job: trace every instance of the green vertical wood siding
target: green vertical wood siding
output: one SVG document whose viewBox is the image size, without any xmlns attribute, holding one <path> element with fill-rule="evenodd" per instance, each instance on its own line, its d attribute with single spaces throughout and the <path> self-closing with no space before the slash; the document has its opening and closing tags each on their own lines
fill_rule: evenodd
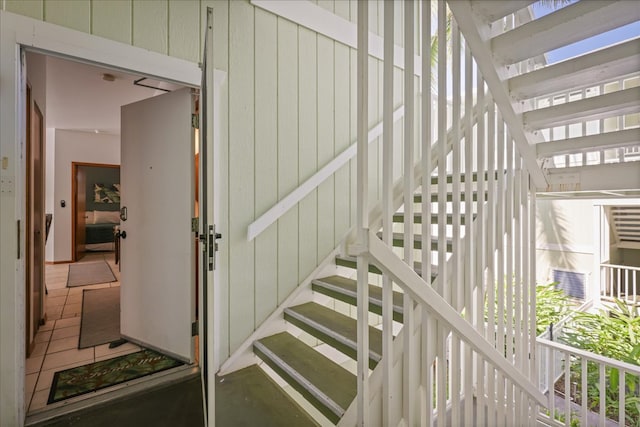
<svg viewBox="0 0 640 427">
<path fill-rule="evenodd" d="M 134 0 L 132 16 L 133 24 L 133 45 L 163 54 L 168 54 L 169 13 L 169 9 L 167 0 L 146 1 L 144 0 Z"/>
<path fill-rule="evenodd" d="M 131 44 L 132 40 L 132 29 L 131 20 L 132 0 L 93 0 L 91 13 L 92 21 L 92 33 L 98 36 L 124 43 Z"/>
<path fill-rule="evenodd" d="M 255 150 L 256 161 L 255 166 L 255 215 L 259 216 L 272 207 L 273 201 L 278 199 L 278 179 L 277 168 L 278 138 L 277 77 L 278 73 L 277 54 L 278 37 L 276 16 L 256 8 L 255 15 L 256 52 L 255 65 L 255 109 L 261 113 L 255 116 L 255 129 L 256 133 Z M 256 313 L 254 326 L 257 327 L 278 306 L 278 252 L 273 248 L 278 238 L 278 224 L 273 224 L 255 239 L 255 288 L 256 300 L 255 307 Z"/>
<path fill-rule="evenodd" d="M 91 32 L 91 4 L 90 0 L 57 0 L 54 2 L 50 0 L 44 2 L 44 19 L 48 22 L 84 32 Z"/>
<path fill-rule="evenodd" d="M 221 89 L 220 158 L 221 194 L 217 227 L 224 232 L 217 261 L 220 266 L 219 307 L 223 326 L 219 340 L 223 358 L 233 352 L 317 266 L 340 241 L 355 221 L 355 160 L 348 163 L 254 240 L 247 241 L 247 226 L 352 144 L 356 138 L 356 50 L 253 6 L 246 0 L 6 0 L 6 10 L 193 62 L 201 61 L 207 7 L 212 7 L 214 20 L 214 67 L 229 73 Z M 382 68 L 380 60 L 370 59 L 370 124 L 375 126 L 381 118 L 381 97 Z M 357 1 L 319 0 L 318 6 L 352 22 L 356 21 Z M 371 204 L 379 195 L 381 138 L 370 146 Z M 371 3 L 371 32 L 382 34 L 382 4 Z M 402 103 L 402 72 L 396 69 L 396 107 Z M 401 172 L 402 159 L 400 151 L 396 156 L 396 176 Z M 401 121 L 396 124 L 395 136 L 402 138 Z M 396 43 L 402 44 L 402 33 L 399 25 Z M 342 310 L 347 314 L 350 309 L 346 304 Z"/>
</svg>

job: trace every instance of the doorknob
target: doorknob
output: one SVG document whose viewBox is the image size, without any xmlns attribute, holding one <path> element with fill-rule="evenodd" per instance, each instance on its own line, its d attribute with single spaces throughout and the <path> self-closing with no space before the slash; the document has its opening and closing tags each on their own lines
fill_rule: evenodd
<svg viewBox="0 0 640 427">
<path fill-rule="evenodd" d="M 122 230 L 124 231 L 119 231 L 116 233 L 116 237 L 119 238 L 126 239 L 127 234 L 126 231 Z"/>
</svg>

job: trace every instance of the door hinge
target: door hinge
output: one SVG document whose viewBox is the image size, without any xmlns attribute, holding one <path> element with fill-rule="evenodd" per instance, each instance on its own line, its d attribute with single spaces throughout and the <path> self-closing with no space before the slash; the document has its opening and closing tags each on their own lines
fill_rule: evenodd
<svg viewBox="0 0 640 427">
<path fill-rule="evenodd" d="M 17 220 L 17 258 L 18 260 L 21 259 L 21 221 L 19 220 Z"/>
<path fill-rule="evenodd" d="M 196 217 L 191 219 L 191 228 L 192 232 L 196 233 L 196 237 L 199 230 L 199 218 Z"/>
<path fill-rule="evenodd" d="M 198 129 L 199 129 L 199 116 L 196 114 L 192 114 L 191 119 L 191 124 L 193 128 Z"/>
<path fill-rule="evenodd" d="M 191 324 L 191 336 L 197 336 L 199 332 L 199 325 L 198 321 L 196 321 Z"/>
</svg>

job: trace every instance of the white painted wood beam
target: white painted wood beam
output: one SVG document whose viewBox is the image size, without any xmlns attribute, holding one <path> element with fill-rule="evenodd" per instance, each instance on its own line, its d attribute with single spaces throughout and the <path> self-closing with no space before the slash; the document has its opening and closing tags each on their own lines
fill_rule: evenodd
<svg viewBox="0 0 640 427">
<path fill-rule="evenodd" d="M 619 77 L 638 71 L 640 67 L 640 37 L 630 40 L 543 68 L 511 78 L 509 82 L 509 88 L 512 98 L 518 100 L 552 94 L 561 91 L 565 92 Z"/>
<path fill-rule="evenodd" d="M 536 2 L 538 0 L 486 0 L 482 1 L 476 1 L 472 2 L 472 8 L 489 23 L 493 22 L 527 7 L 531 4 Z"/>
<path fill-rule="evenodd" d="M 605 133 L 571 138 L 562 140 L 539 143 L 536 146 L 538 157 L 549 157 L 554 155 L 579 153 L 588 152 L 604 149 L 608 149 L 636 145 L 640 144 L 640 128 Z"/>
<path fill-rule="evenodd" d="M 594 192 L 603 191 L 621 191 L 636 190 L 640 189 L 640 168 L 637 162 L 629 162 L 627 163 L 617 163 L 588 166 L 550 169 L 548 177 L 549 183 L 547 191 L 555 192 L 564 191 L 590 191 Z"/>
<path fill-rule="evenodd" d="M 513 30 L 502 34 L 492 39 L 491 44 L 496 60 L 506 65 L 515 63 L 553 50 L 630 23 L 640 20 L 640 8 L 635 1 L 594 1 L 577 2 L 536 20 L 532 21 Z"/>
<path fill-rule="evenodd" d="M 511 100 L 501 76 L 506 74 L 506 70 L 496 68 L 487 38 L 481 35 L 479 28 L 483 28 L 483 34 L 489 34 L 489 26 L 479 21 L 478 16 L 474 13 L 468 0 L 450 1 L 449 7 L 455 18 L 470 47 L 477 64 L 502 114 L 504 119 L 536 187 L 544 188 L 547 183 L 543 172 L 537 162 L 534 148 L 530 145 L 522 124 L 521 118 L 515 113 Z"/>
<path fill-rule="evenodd" d="M 640 87 L 632 88 L 567 103 L 534 110 L 527 112 L 522 115 L 524 126 L 529 130 L 539 129 L 565 125 L 572 123 L 591 120 L 596 120 L 608 117 L 640 112 Z"/>
</svg>

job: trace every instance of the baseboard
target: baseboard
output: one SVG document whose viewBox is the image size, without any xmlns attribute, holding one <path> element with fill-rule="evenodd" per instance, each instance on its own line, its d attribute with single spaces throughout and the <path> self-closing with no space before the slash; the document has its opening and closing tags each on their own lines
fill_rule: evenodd
<svg viewBox="0 0 640 427">
<path fill-rule="evenodd" d="M 65 264 L 73 263 L 75 261 L 71 260 L 66 260 L 62 261 L 45 261 L 45 264 L 48 265 Z"/>
</svg>

